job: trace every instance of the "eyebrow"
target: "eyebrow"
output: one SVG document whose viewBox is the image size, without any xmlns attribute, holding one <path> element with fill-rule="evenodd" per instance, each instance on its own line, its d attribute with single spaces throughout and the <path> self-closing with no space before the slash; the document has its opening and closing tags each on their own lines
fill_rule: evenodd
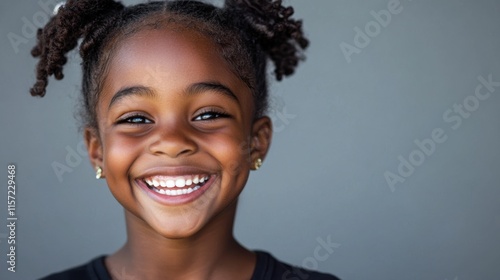
<svg viewBox="0 0 500 280">
<path fill-rule="evenodd" d="M 212 91 L 223 95 L 229 97 L 234 100 L 239 104 L 239 100 L 233 92 L 232 90 L 220 83 L 216 82 L 202 82 L 198 83 L 195 83 L 191 85 L 185 90 L 185 94 L 190 95 L 195 95 L 207 91 Z M 151 88 L 143 86 L 132 86 L 120 89 L 112 98 L 108 107 L 108 110 L 114 104 L 126 97 L 135 95 L 140 96 L 144 96 L 152 98 L 157 96 Z"/>
<path fill-rule="evenodd" d="M 155 94 L 150 88 L 142 86 L 134 86 L 130 87 L 126 87 L 119 90 L 112 98 L 108 107 L 108 109 L 112 107 L 113 104 L 118 102 L 124 98 L 128 96 L 136 95 L 139 96 L 155 97 L 156 95 Z"/>
<path fill-rule="evenodd" d="M 196 83 L 191 85 L 187 88 L 186 92 L 188 95 L 192 95 L 200 93 L 206 91 L 214 91 L 214 92 L 222 94 L 231 98 L 237 102 L 239 105 L 239 101 L 237 97 L 231 89 L 230 89 L 226 86 L 218 82 L 199 82 L 201 83 Z"/>
</svg>

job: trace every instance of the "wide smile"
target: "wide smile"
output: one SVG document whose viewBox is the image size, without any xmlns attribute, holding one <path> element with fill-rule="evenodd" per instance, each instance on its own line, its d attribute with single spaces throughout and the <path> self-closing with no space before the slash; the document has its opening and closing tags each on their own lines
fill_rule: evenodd
<svg viewBox="0 0 500 280">
<path fill-rule="evenodd" d="M 198 190 L 206 184 L 210 177 L 210 175 L 189 175 L 172 177 L 168 176 L 153 176 L 142 179 L 148 186 L 152 190 L 158 193 L 171 196 L 176 196 L 191 193 Z"/>
<path fill-rule="evenodd" d="M 162 204 L 173 205 L 188 203 L 195 200 L 211 187 L 216 178 L 216 174 L 190 174 L 188 175 L 171 176 L 159 175 L 149 176 L 135 180 L 137 184 L 145 191 L 150 198 Z"/>
</svg>

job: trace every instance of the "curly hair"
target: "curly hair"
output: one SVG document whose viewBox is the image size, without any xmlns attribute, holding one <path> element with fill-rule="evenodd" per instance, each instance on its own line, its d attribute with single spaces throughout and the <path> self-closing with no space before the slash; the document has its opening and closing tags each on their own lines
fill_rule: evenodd
<svg viewBox="0 0 500 280">
<path fill-rule="evenodd" d="M 274 62 L 275 68 L 274 72 L 277 80 L 293 74 L 298 62 L 304 58 L 303 51 L 309 44 L 302 31 L 302 22 L 291 18 L 294 12 L 292 7 L 284 7 L 281 0 L 226 0 L 224 6 L 219 8 L 209 4 L 192 0 L 160 1 L 144 3 L 126 7 L 119 2 L 111 0 L 68 0 L 50 20 L 43 29 L 39 29 L 37 35 L 38 41 L 31 54 L 40 59 L 36 69 L 36 83 L 31 89 L 31 95 L 44 97 L 49 76 L 53 75 L 58 80 L 63 79 L 63 67 L 67 61 L 67 53 L 77 47 L 80 39 L 80 53 L 83 73 L 82 88 L 83 102 L 82 115 L 85 126 L 97 128 L 96 106 L 109 61 L 113 53 L 113 47 L 118 42 L 145 28 L 157 29 L 173 23 L 201 33 L 213 41 L 233 72 L 245 82 L 252 92 L 255 108 L 254 113 L 255 117 L 263 115 L 267 108 L 268 95 L 266 71 L 268 59 Z"/>
</svg>

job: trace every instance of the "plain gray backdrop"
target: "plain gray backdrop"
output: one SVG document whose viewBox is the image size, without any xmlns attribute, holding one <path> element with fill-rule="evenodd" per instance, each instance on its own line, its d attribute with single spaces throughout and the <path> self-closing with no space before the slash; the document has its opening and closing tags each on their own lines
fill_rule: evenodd
<svg viewBox="0 0 500 280">
<path fill-rule="evenodd" d="M 270 154 L 259 172 L 253 172 L 241 197 L 235 228 L 236 237 L 250 249 L 265 249 L 283 261 L 332 273 L 344 279 L 478 280 L 500 280 L 500 88 L 496 82 L 500 80 L 500 2 L 496 0 L 400 0 L 370 0 L 298 1 L 285 1 L 295 6 L 296 18 L 303 18 L 305 30 L 311 42 L 306 61 L 293 77 L 272 85 L 272 108 L 269 113 L 276 127 Z M 108 190 L 104 180 L 97 180 L 87 158 L 81 151 L 82 140 L 74 115 L 80 84 L 79 56 L 72 52 L 62 82 L 51 79 L 46 98 L 33 98 L 27 93 L 34 80 L 35 60 L 28 54 L 35 42 L 29 24 L 43 24 L 47 13 L 37 1 L 6 0 L 0 3 L 1 108 L 0 199 L 0 279 L 33 279 L 86 262 L 97 255 L 112 253 L 125 242 L 124 212 Z M 17 165 L 16 273 L 7 272 L 7 164 Z M 65 166 L 67 173 L 56 175 L 53 166 Z M 335 243 L 331 249 L 316 249 L 326 242 Z"/>
</svg>

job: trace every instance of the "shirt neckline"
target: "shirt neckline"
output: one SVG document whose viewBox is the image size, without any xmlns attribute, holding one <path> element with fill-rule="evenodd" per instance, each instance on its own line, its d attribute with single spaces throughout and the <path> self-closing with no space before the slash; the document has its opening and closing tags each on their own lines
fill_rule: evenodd
<svg viewBox="0 0 500 280">
<path fill-rule="evenodd" d="M 272 276 L 272 267 L 270 261 L 271 257 L 269 253 L 257 250 L 253 251 L 256 255 L 256 264 L 250 280 L 255 280 L 268 279 L 270 274 Z M 108 255 L 102 255 L 97 257 L 87 266 L 87 270 L 92 280 L 112 280 L 111 276 L 105 265 L 105 259 Z"/>
</svg>

